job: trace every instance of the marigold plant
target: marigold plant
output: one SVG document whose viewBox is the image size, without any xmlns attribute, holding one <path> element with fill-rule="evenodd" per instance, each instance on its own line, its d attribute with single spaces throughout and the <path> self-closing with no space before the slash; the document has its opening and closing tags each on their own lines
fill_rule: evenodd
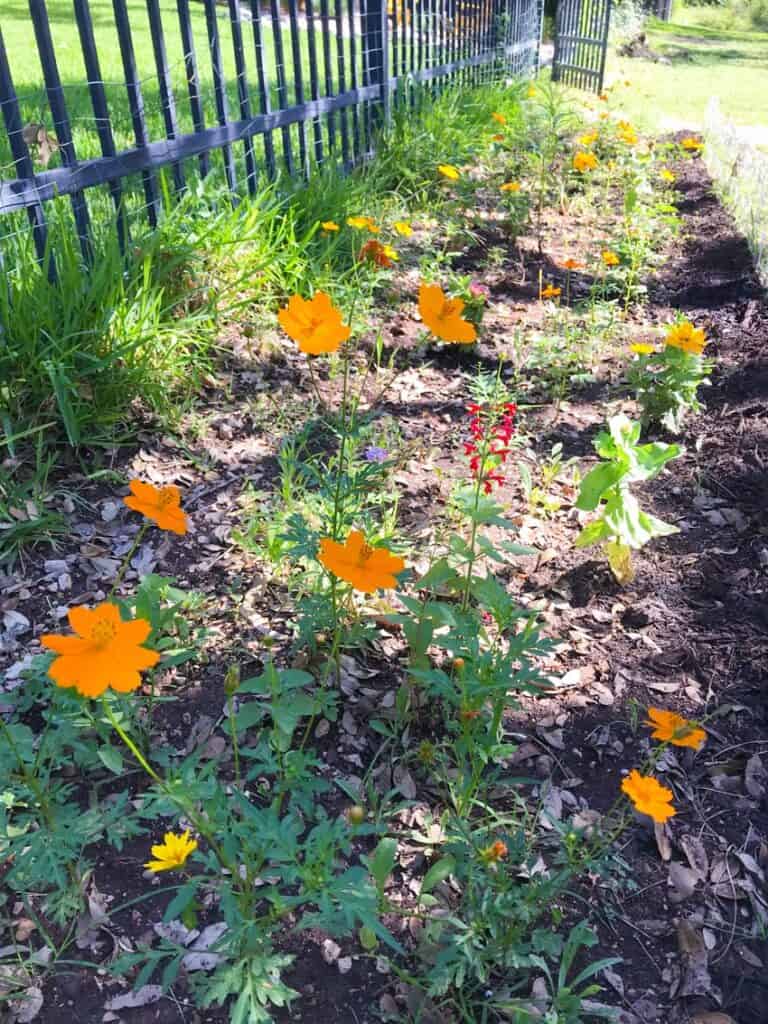
<svg viewBox="0 0 768 1024">
<path fill-rule="evenodd" d="M 695 723 L 688 720 L 672 711 L 649 707 L 648 712 L 648 719 L 644 724 L 652 728 L 652 738 L 681 747 L 686 747 L 697 750 L 702 747 L 706 739 L 706 732 Z"/>
<path fill-rule="evenodd" d="M 190 838 L 189 829 L 179 836 L 171 832 L 166 832 L 162 843 L 151 846 L 151 854 L 154 859 L 147 862 L 144 867 L 155 873 L 177 869 L 184 866 L 188 858 L 198 847 L 197 840 Z"/>
<path fill-rule="evenodd" d="M 520 183 L 516 181 L 506 182 L 499 187 L 502 192 L 512 193 L 516 193 L 520 191 L 522 187 Z"/>
<path fill-rule="evenodd" d="M 375 239 L 370 239 L 364 243 L 360 251 L 358 259 L 363 262 L 368 261 L 381 268 L 392 268 L 394 261 L 398 261 L 399 257 L 394 248 L 387 244 L 383 244 Z"/>
<path fill-rule="evenodd" d="M 155 665 L 159 659 L 158 653 L 143 646 L 151 631 L 151 624 L 143 619 L 123 620 L 116 605 L 105 601 L 92 610 L 80 605 L 68 610 L 68 620 L 76 636 L 46 634 L 41 637 L 41 645 L 58 654 L 48 669 L 48 675 L 59 687 L 73 687 L 83 696 L 98 697 L 109 688 L 122 692 L 131 692 L 141 685 L 140 672 Z"/>
<path fill-rule="evenodd" d="M 319 290 L 312 299 L 306 300 L 297 294 L 292 296 L 286 307 L 278 312 L 279 323 L 291 339 L 297 343 L 301 351 L 309 355 L 316 355 L 336 351 L 351 335 L 350 327 L 344 324 L 341 311 L 335 307 L 327 293 Z"/>
<path fill-rule="evenodd" d="M 594 153 L 590 152 L 579 151 L 573 156 L 572 165 L 575 170 L 580 173 L 596 169 L 599 164 L 598 159 Z"/>
<path fill-rule="evenodd" d="M 426 327 L 440 340 L 450 343 L 471 344 L 477 340 L 477 332 L 474 325 L 462 317 L 465 305 L 461 298 L 449 298 L 439 285 L 421 283 L 419 291 L 419 312 Z"/>
<path fill-rule="evenodd" d="M 601 254 L 601 260 L 606 267 L 617 267 L 621 262 L 618 254 L 611 250 L 604 250 Z"/>
<path fill-rule="evenodd" d="M 706 344 L 706 338 L 704 330 L 695 328 L 690 321 L 685 320 L 670 327 L 665 339 L 666 345 L 675 348 L 692 355 L 700 356 Z"/>
<path fill-rule="evenodd" d="M 676 814 L 676 810 L 672 805 L 673 795 L 672 791 L 660 784 L 654 777 L 642 775 L 634 768 L 622 782 L 621 788 L 639 812 L 648 816 L 658 823 L 663 823 Z"/>
<path fill-rule="evenodd" d="M 494 121 L 503 126 L 507 124 L 507 120 L 506 116 L 499 112 L 492 112 L 491 116 Z"/>
<path fill-rule="evenodd" d="M 350 584 L 355 589 L 366 593 L 370 593 L 379 589 L 394 589 L 397 585 L 396 576 L 406 568 L 404 560 L 382 547 L 374 548 L 367 544 L 362 533 L 358 531 L 351 531 L 345 542 L 340 543 L 330 538 L 324 538 L 320 542 L 319 562 L 335 576 Z"/>
<path fill-rule="evenodd" d="M 403 237 L 410 237 L 413 233 L 412 225 L 408 222 L 404 221 L 396 221 L 393 225 L 395 231 Z"/>
<path fill-rule="evenodd" d="M 321 222 L 321 227 L 323 231 L 327 233 L 340 231 L 340 226 L 335 222 L 330 220 Z"/>
<path fill-rule="evenodd" d="M 129 484 L 131 494 L 123 499 L 126 506 L 140 513 L 153 522 L 160 528 L 181 535 L 187 533 L 187 516 L 180 506 L 181 495 L 178 487 L 171 485 L 158 488 L 150 484 L 137 479 L 132 479 Z"/>
</svg>

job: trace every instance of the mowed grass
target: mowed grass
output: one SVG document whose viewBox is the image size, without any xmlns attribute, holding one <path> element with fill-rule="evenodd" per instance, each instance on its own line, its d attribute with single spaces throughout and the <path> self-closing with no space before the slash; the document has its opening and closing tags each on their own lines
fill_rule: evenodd
<svg viewBox="0 0 768 1024">
<path fill-rule="evenodd" d="M 664 23 L 653 20 L 647 26 L 649 44 L 653 50 L 669 59 L 669 64 L 620 57 L 614 52 L 609 55 L 606 82 L 612 89 L 613 104 L 645 130 L 667 130 L 681 127 L 702 128 L 706 109 L 712 95 L 718 97 L 723 113 L 737 125 L 768 126 L 768 33 L 726 30 L 698 23 L 691 10 L 683 10 L 676 22 Z"/>
</svg>

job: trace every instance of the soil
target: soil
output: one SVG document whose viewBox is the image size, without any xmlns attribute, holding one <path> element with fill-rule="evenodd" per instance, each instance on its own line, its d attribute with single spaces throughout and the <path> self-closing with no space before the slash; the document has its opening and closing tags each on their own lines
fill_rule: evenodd
<svg viewBox="0 0 768 1024">
<path fill-rule="evenodd" d="M 585 467 L 595 457 L 591 443 L 610 408 L 635 410 L 620 379 L 626 344 L 680 311 L 706 330 L 715 367 L 704 410 L 687 422 L 681 439 L 687 454 L 644 495 L 655 513 L 681 529 L 638 553 L 635 583 L 621 590 L 600 561 L 571 545 L 578 528 L 568 483 L 555 484 L 563 506 L 547 518 L 531 514 L 515 473 L 499 493 L 519 526 L 520 540 L 539 550 L 509 571 L 504 581 L 520 603 L 539 609 L 546 632 L 564 642 L 549 667 L 556 682 L 545 696 L 523 699 L 507 724 L 521 751 L 516 771 L 550 782 L 565 803 L 580 796 L 597 812 L 613 805 L 623 775 L 642 761 L 648 747 L 643 710 L 656 704 L 710 720 L 704 751 L 670 750 L 659 768 L 678 796 L 679 813 L 664 829 L 648 833 L 640 821 L 622 837 L 612 877 L 591 877 L 562 902 L 566 921 L 589 917 L 601 936 L 589 958 L 621 958 L 601 979 L 601 1001 L 622 1009 L 626 1024 L 685 1024 L 699 1011 L 722 1011 L 739 1024 L 766 1024 L 768 805 L 766 798 L 768 639 L 768 308 L 745 242 L 716 198 L 703 163 L 698 157 L 674 165 L 682 231 L 648 282 L 648 305 L 628 329 L 634 334 L 602 364 L 596 380 L 562 401 L 526 411 L 527 442 L 542 457 L 558 442 Z M 292 611 L 287 593 L 257 559 L 232 542 L 232 530 L 242 524 L 245 488 L 267 493 L 277 476 L 276 456 L 282 437 L 304 419 L 311 396 L 302 358 L 276 337 L 253 341 L 233 329 L 225 341 L 230 353 L 182 428 L 172 435 L 143 430 L 138 449 L 91 454 L 122 475 L 181 484 L 195 530 L 183 545 L 163 537 L 143 546 L 144 564 L 205 595 L 202 616 L 216 638 L 208 664 L 187 664 L 161 681 L 178 700 L 162 707 L 156 729 L 176 745 L 187 741 L 194 723 L 221 716 L 225 666 L 237 659 L 245 675 L 258 667 L 268 634 L 277 657 L 289 657 Z M 477 363 L 493 368 L 515 325 L 540 322 L 539 273 L 565 286 L 559 264 L 595 234 L 595 223 L 551 213 L 542 258 L 533 239 L 520 238 L 514 248 L 492 224 L 478 249 L 459 258 L 492 292 L 478 353 L 416 349 L 417 324 L 408 305 L 391 315 L 384 346 L 397 351 L 397 375 L 373 410 L 379 421 L 396 420 L 407 454 L 394 477 L 402 495 L 398 524 L 417 543 L 431 535 L 453 480 L 467 472 L 462 455 L 468 384 Z M 105 562 L 127 548 L 136 520 L 114 507 L 115 489 L 72 472 L 60 481 L 59 492 L 77 496 L 72 538 L 57 549 L 28 554 L 5 581 L 2 609 L 27 615 L 34 636 L 50 629 L 57 607 L 103 598 Z M 281 1020 L 358 1024 L 379 1020 L 379 997 L 394 994 L 406 1020 L 401 987 L 351 940 L 339 942 L 352 964 L 347 974 L 322 957 L 323 934 L 306 933 L 285 943 L 296 959 L 285 980 L 303 996 Z M 360 657 L 377 697 L 352 694 L 345 704 L 357 726 L 354 735 L 336 726 L 318 744 L 328 777 L 348 779 L 370 760 L 380 741 L 366 721 L 397 684 L 402 641 L 396 634 Z M 47 979 L 39 1024 L 102 1021 L 105 1001 L 125 989 L 104 968 L 61 967 Z M 116 907 L 142 893 L 146 839 L 129 843 L 119 857 L 105 846 L 94 867 L 95 883 Z M 225 1022 L 226 1013 L 195 1010 L 183 977 L 170 995 L 151 1005 L 118 1013 L 125 1024 Z M 162 896 L 115 914 L 97 952 L 69 954 L 106 965 L 119 938 L 135 944 L 163 914 Z M 709 865 L 685 899 L 673 880 L 702 853 Z M 44 560 L 66 559 L 72 587 L 62 590 Z M 14 663 L 29 649 L 29 634 L 0 656 Z M 322 378 L 319 389 L 330 401 L 338 392 L 339 381 Z M 585 293 L 590 281 L 573 275 L 573 296 Z M 503 253 L 491 268 L 483 257 L 492 245 Z"/>
</svg>

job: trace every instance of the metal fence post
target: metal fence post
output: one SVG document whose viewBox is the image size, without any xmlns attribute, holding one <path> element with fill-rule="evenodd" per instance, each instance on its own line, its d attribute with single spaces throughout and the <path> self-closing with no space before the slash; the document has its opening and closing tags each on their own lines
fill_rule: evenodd
<svg viewBox="0 0 768 1024">
<path fill-rule="evenodd" d="M 391 118 L 390 65 L 390 45 L 387 0 L 364 0 L 363 11 L 363 37 L 364 81 L 365 85 L 375 85 L 379 87 L 379 113 L 374 116 L 374 127 L 388 126 Z"/>
</svg>

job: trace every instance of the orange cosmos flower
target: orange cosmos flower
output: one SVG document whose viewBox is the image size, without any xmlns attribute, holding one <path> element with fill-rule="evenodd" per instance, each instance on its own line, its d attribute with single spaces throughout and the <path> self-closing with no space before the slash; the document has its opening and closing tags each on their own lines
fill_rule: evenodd
<svg viewBox="0 0 768 1024">
<path fill-rule="evenodd" d="M 505 138 L 503 134 L 495 134 L 491 137 L 492 141 L 499 142 L 504 142 Z"/>
<path fill-rule="evenodd" d="M 439 285 L 432 285 L 421 283 L 419 291 L 419 311 L 424 323 L 434 335 L 445 342 L 469 344 L 476 341 L 477 333 L 474 325 L 461 317 L 465 304 L 460 298 L 448 298 Z"/>
<path fill-rule="evenodd" d="M 440 164 L 438 168 L 439 173 L 444 177 L 450 180 L 458 180 L 460 177 L 460 171 L 454 165 Z"/>
<path fill-rule="evenodd" d="M 485 849 L 481 850 L 481 858 L 487 864 L 497 863 L 508 855 L 508 849 L 505 843 L 501 840 L 497 840 Z"/>
<path fill-rule="evenodd" d="M 312 355 L 336 351 L 342 343 L 350 338 L 351 328 L 342 322 L 342 312 L 333 305 L 329 296 L 324 291 L 318 291 L 312 299 L 306 300 L 297 294 L 291 296 L 287 307 L 278 312 L 279 323 L 290 338 L 296 342 L 302 352 Z"/>
<path fill-rule="evenodd" d="M 401 221 L 396 221 L 393 225 L 395 231 L 403 237 L 410 237 L 413 233 L 413 228 L 409 222 Z"/>
<path fill-rule="evenodd" d="M 701 140 L 694 137 L 687 137 L 682 140 L 680 144 L 682 148 L 690 152 L 695 152 L 701 150 L 705 144 Z"/>
<path fill-rule="evenodd" d="M 541 297 L 546 299 L 559 297 L 561 294 L 561 289 L 550 283 L 541 291 Z"/>
<path fill-rule="evenodd" d="M 380 229 L 376 224 L 373 219 L 367 216 L 353 216 L 347 218 L 347 224 L 352 227 L 357 229 L 370 231 L 372 233 L 379 233 Z"/>
<path fill-rule="evenodd" d="M 514 181 L 512 182 L 508 182 L 501 185 L 500 188 L 501 192 L 516 193 L 521 190 L 521 183 Z"/>
<path fill-rule="evenodd" d="M 129 483 L 131 494 L 122 500 L 131 509 L 140 513 L 154 522 L 160 528 L 183 536 L 187 531 L 187 516 L 180 506 L 180 492 L 178 487 L 172 485 L 157 488 L 150 484 L 134 478 Z"/>
<path fill-rule="evenodd" d="M 614 267 L 620 265 L 620 258 L 616 253 L 610 250 L 604 250 L 601 254 L 602 261 L 606 267 Z"/>
<path fill-rule="evenodd" d="M 494 121 L 503 126 L 507 124 L 507 120 L 506 116 L 498 112 L 494 112 L 490 115 Z"/>
<path fill-rule="evenodd" d="M 689 747 L 695 750 L 699 750 L 706 740 L 706 734 L 704 730 L 688 720 L 671 711 L 649 707 L 648 712 L 649 719 L 644 724 L 653 728 L 652 738 L 681 747 Z"/>
<path fill-rule="evenodd" d="M 69 624 L 78 636 L 48 634 L 41 636 L 41 644 L 57 654 L 48 671 L 50 677 L 59 687 L 73 687 L 83 696 L 98 697 L 109 687 L 119 692 L 131 692 L 141 684 L 140 671 L 154 666 L 159 661 L 159 654 L 142 646 L 151 633 L 151 624 L 143 619 L 123 621 L 116 605 L 105 601 L 92 610 L 81 606 L 71 608 L 68 613 Z"/>
<path fill-rule="evenodd" d="M 606 102 L 608 101 L 608 96 L 606 92 L 604 92 L 598 95 L 598 99 L 601 101 Z"/>
<path fill-rule="evenodd" d="M 575 271 L 573 270 L 583 269 L 584 264 L 577 260 L 572 258 L 568 258 L 563 264 L 563 268 L 569 271 Z"/>
<path fill-rule="evenodd" d="M 336 222 L 332 221 L 321 222 L 321 227 L 325 233 L 336 232 L 340 231 L 340 226 Z"/>
<path fill-rule="evenodd" d="M 362 247 L 358 259 L 361 261 L 369 261 L 381 268 L 389 268 L 393 266 L 393 262 L 399 259 L 397 252 L 390 245 L 380 243 L 377 239 L 369 239 Z"/>
<path fill-rule="evenodd" d="M 673 792 L 660 784 L 654 777 L 641 775 L 637 770 L 632 770 L 627 778 L 622 781 L 621 789 L 630 799 L 638 811 L 649 816 L 656 822 L 662 823 L 676 814 L 676 810 L 670 805 L 673 798 Z"/>
<path fill-rule="evenodd" d="M 334 575 L 351 584 L 354 589 L 367 593 L 380 589 L 391 589 L 397 586 L 396 575 L 404 570 L 405 564 L 403 559 L 391 554 L 386 548 L 373 548 L 366 543 L 363 534 L 353 530 L 343 544 L 326 537 L 320 540 L 319 562 Z"/>
<path fill-rule="evenodd" d="M 595 170 L 598 166 L 598 160 L 594 153 L 579 151 L 574 155 L 572 163 L 574 169 L 578 172 L 582 173 L 589 170 Z"/>
<path fill-rule="evenodd" d="M 707 342 L 703 329 L 695 329 L 690 321 L 685 321 L 671 326 L 665 340 L 668 346 L 679 349 L 689 354 L 700 356 Z"/>
</svg>

